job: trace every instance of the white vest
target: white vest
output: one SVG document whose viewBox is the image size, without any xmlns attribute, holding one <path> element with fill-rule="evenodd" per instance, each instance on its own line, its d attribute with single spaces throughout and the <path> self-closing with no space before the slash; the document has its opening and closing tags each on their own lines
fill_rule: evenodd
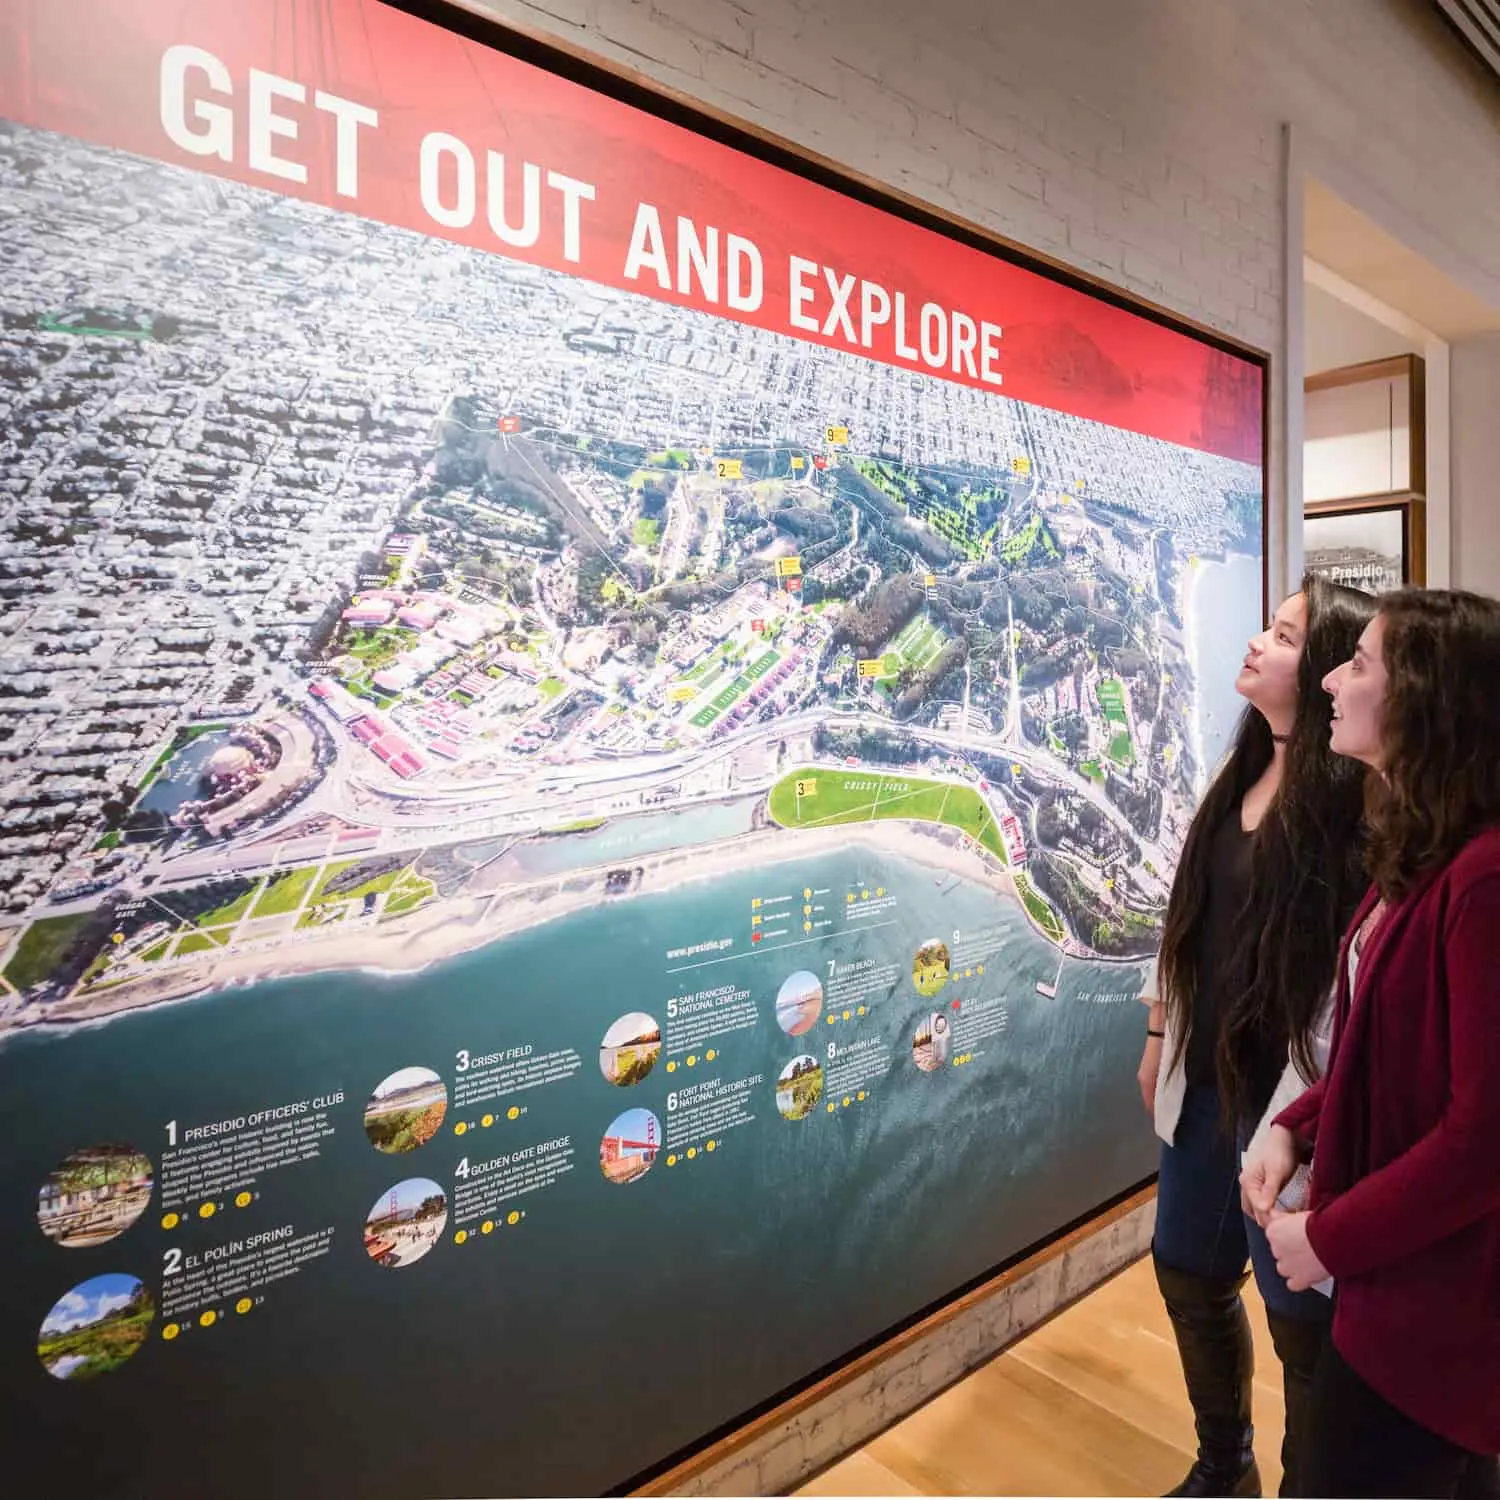
<svg viewBox="0 0 1500 1500">
<path fill-rule="evenodd" d="M 1154 1122 L 1157 1135 L 1169 1146 L 1173 1143 L 1187 1088 L 1183 1040 L 1169 1019 L 1166 1024 L 1155 1096 Z M 1250 1147 L 1258 1145 L 1281 1112 L 1305 1092 L 1309 1086 L 1290 1057 L 1267 1108 L 1251 1138 Z M 1333 994 L 1331 990 L 1314 1023 L 1312 1054 L 1320 1075 L 1326 1069 L 1333 1025 Z M 1142 1001 L 1149 1006 L 1159 1000 L 1157 963 L 1154 959 L 1143 988 Z"/>
</svg>

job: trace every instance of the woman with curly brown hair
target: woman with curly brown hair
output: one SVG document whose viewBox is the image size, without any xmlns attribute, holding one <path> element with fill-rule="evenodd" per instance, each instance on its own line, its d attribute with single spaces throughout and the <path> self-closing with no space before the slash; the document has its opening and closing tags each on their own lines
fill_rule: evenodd
<svg viewBox="0 0 1500 1500">
<path fill-rule="evenodd" d="M 1329 674 L 1333 750 L 1372 767 L 1366 860 L 1374 883 L 1349 930 L 1341 957 L 1330 1068 L 1318 1083 L 1280 1115 L 1266 1142 L 1247 1159 L 1243 1179 L 1247 1203 L 1267 1227 L 1279 1270 L 1293 1291 L 1335 1278 L 1334 1335 L 1315 1373 L 1304 1470 L 1306 1493 L 1327 1496 L 1446 1496 L 1494 1492 L 1500 1437 L 1500 603 L 1467 593 L 1405 591 L 1385 598 L 1350 661 Z M 1280 1190 L 1307 1154 L 1313 1159 L 1309 1212 L 1284 1213 L 1273 1206 Z"/>
</svg>

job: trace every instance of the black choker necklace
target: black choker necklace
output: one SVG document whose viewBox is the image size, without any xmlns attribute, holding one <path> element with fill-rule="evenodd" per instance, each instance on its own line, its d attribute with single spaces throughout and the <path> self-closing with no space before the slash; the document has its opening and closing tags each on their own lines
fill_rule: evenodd
<svg viewBox="0 0 1500 1500">
<path fill-rule="evenodd" d="M 1290 738 L 1290 734 L 1278 734 L 1273 732 L 1272 737 L 1273 741 L 1278 744 L 1287 744 Z"/>
</svg>

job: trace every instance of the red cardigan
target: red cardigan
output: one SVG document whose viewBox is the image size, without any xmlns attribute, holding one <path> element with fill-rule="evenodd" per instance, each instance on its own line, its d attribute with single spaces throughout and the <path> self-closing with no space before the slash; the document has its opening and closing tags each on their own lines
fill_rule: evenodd
<svg viewBox="0 0 1500 1500">
<path fill-rule="evenodd" d="M 1391 908 L 1360 956 L 1354 995 L 1349 994 L 1347 944 L 1340 959 L 1335 1026 L 1328 1073 L 1277 1119 L 1314 1148 L 1308 1241 L 1338 1283 L 1333 1340 L 1350 1367 L 1392 1405 L 1428 1429 L 1475 1453 L 1500 1453 L 1500 828 L 1476 836 L 1440 873 Z M 1376 901 L 1372 890 L 1350 928 L 1352 935 Z"/>
</svg>

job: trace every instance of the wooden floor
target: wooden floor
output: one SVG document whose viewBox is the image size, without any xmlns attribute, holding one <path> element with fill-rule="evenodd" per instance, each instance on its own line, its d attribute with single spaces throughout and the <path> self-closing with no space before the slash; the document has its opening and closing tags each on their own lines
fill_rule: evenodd
<svg viewBox="0 0 1500 1500">
<path fill-rule="evenodd" d="M 1195 1450 L 1192 1421 L 1171 1331 L 1148 1260 L 1137 1264 L 798 1491 L 807 1496 L 1003 1495 L 1028 1496 L 1159 1496 L 1183 1478 Z M 1283 1409 L 1279 1369 L 1252 1280 L 1245 1292 L 1256 1343 L 1256 1447 L 1265 1495 L 1277 1493 Z"/>
</svg>

